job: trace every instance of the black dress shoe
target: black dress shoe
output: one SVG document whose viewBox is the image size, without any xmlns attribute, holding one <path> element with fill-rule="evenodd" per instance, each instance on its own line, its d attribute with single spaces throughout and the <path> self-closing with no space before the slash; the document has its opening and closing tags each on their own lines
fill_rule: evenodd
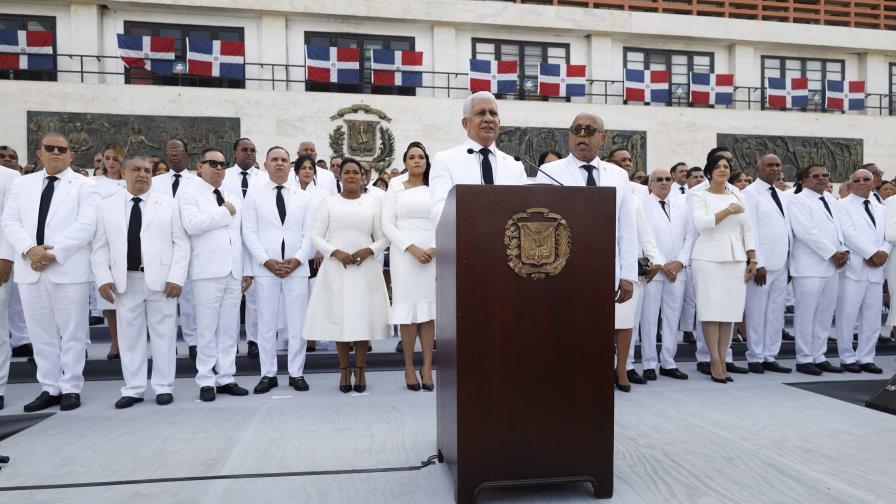
<svg viewBox="0 0 896 504">
<path fill-rule="evenodd" d="M 428 383 L 421 383 L 421 387 L 423 391 L 430 392 L 434 391 L 434 384 L 432 383 L 426 384 Z"/>
<path fill-rule="evenodd" d="M 90 326 L 101 325 L 104 323 L 104 318 L 100 316 L 90 316 L 89 319 L 89 324 Z"/>
<path fill-rule="evenodd" d="M 195 360 L 197 357 L 197 346 L 195 345 L 189 345 L 188 350 L 188 352 L 189 358 Z"/>
<path fill-rule="evenodd" d="M 696 366 L 699 373 L 706 375 L 711 375 L 711 370 L 710 372 L 711 367 L 709 362 L 697 362 Z"/>
<path fill-rule="evenodd" d="M 144 401 L 144 399 L 136 397 L 128 396 L 123 396 L 118 400 L 117 400 L 114 406 L 117 409 L 123 409 L 128 408 L 136 404 Z"/>
<path fill-rule="evenodd" d="M 60 410 L 65 411 L 73 410 L 78 408 L 81 406 L 80 395 L 77 393 L 67 393 L 62 395 L 60 403 Z"/>
<path fill-rule="evenodd" d="M 273 377 L 263 376 L 258 383 L 254 388 L 253 392 L 256 394 L 263 394 L 278 386 L 278 382 L 277 377 Z M 221 391 L 219 386 L 219 392 Z"/>
<path fill-rule="evenodd" d="M 24 406 L 24 412 L 34 412 L 43 410 L 53 406 L 61 405 L 61 395 L 50 395 L 49 392 L 44 391 L 35 399 Z"/>
<path fill-rule="evenodd" d="M 713 376 L 710 375 L 712 381 L 716 383 L 725 384 L 729 383 L 728 382 L 726 378 L 717 378 Z"/>
<path fill-rule="evenodd" d="M 250 357 L 257 357 L 259 356 L 259 352 L 257 343 L 254 341 L 248 341 L 247 344 L 248 349 L 246 354 Z"/>
<path fill-rule="evenodd" d="M 173 394 L 169 393 L 163 393 L 157 394 L 155 400 L 157 404 L 162 406 L 171 404 L 174 401 Z"/>
<path fill-rule="evenodd" d="M 833 366 L 829 361 L 824 361 L 815 365 L 820 370 L 824 372 L 837 373 L 842 373 L 845 371 L 841 367 L 837 366 Z"/>
<path fill-rule="evenodd" d="M 289 386 L 293 387 L 294 390 L 303 392 L 310 390 L 310 387 L 302 375 L 299 377 L 289 377 Z"/>
<path fill-rule="evenodd" d="M 402 340 L 401 342 L 400 338 L 396 345 L 395 350 L 396 353 L 402 353 L 403 351 Z"/>
<path fill-rule="evenodd" d="M 882 374 L 883 370 L 876 365 L 877 364 L 871 363 L 867 363 L 859 365 L 861 371 L 870 373 L 875 374 Z"/>
<path fill-rule="evenodd" d="M 748 369 L 729 362 L 725 364 L 726 371 L 729 373 L 741 374 L 745 374 L 750 373 Z"/>
<path fill-rule="evenodd" d="M 653 369 L 645 369 L 643 372 L 643 376 L 646 380 L 653 381 L 657 380 L 657 375 L 655 370 Z"/>
<path fill-rule="evenodd" d="M 813 363 L 804 363 L 802 364 L 796 364 L 796 370 L 801 373 L 809 375 L 818 376 L 823 374 L 821 370 Z"/>
<path fill-rule="evenodd" d="M 209 402 L 214 401 L 216 397 L 215 388 L 211 386 L 201 386 L 199 397 L 201 401 L 205 402 Z"/>
<path fill-rule="evenodd" d="M 729 377 L 731 376 L 726 376 L 725 378 L 726 382 L 734 382 L 733 378 Z"/>
<path fill-rule="evenodd" d="M 764 374 L 765 369 L 764 368 L 763 363 L 759 362 L 749 362 L 748 364 L 748 368 L 749 372 L 759 374 Z"/>
<path fill-rule="evenodd" d="M 621 384 L 617 381 L 619 380 L 614 379 L 614 384 L 616 389 L 626 393 L 630 393 L 631 391 L 631 385 L 629 384 Z"/>
<path fill-rule="evenodd" d="M 11 357 L 33 357 L 33 347 L 31 343 L 28 343 L 11 348 Z"/>
<path fill-rule="evenodd" d="M 219 386 L 215 389 L 217 393 L 222 393 L 234 396 L 247 396 L 249 393 L 247 389 L 240 387 L 236 382 L 232 382 L 225 385 Z"/>
<path fill-rule="evenodd" d="M 309 344 L 307 344 L 306 347 L 306 353 L 311 353 L 316 352 L 316 345 L 313 346 Z"/>
<path fill-rule="evenodd" d="M 764 369 L 771 372 L 782 373 L 791 373 L 793 369 L 783 366 L 776 361 L 772 361 L 770 362 L 763 362 L 762 364 Z"/>
<path fill-rule="evenodd" d="M 688 375 L 677 368 L 670 368 L 668 369 L 660 367 L 659 374 L 663 376 L 670 377 L 675 379 L 684 380 L 688 380 Z"/>
<path fill-rule="evenodd" d="M 0 410 L 4 409 L 5 403 L 4 405 L 5 401 L 4 396 L 0 395 Z"/>
<path fill-rule="evenodd" d="M 693 332 L 689 331 L 684 331 L 683 334 L 683 343 L 691 344 L 695 344 L 696 343 L 696 339 Z"/>
<path fill-rule="evenodd" d="M 795 337 L 791 334 L 785 329 L 786 330 L 782 330 L 782 340 L 785 341 L 795 341 Z"/>
<path fill-rule="evenodd" d="M 637 371 L 633 369 L 625 371 L 629 382 L 632 383 L 642 385 L 647 384 L 647 380 L 637 373 Z"/>
<path fill-rule="evenodd" d="M 841 367 L 845 372 L 854 373 L 861 373 L 861 371 L 860 367 L 857 363 L 853 362 L 854 363 L 841 363 Z"/>
</svg>

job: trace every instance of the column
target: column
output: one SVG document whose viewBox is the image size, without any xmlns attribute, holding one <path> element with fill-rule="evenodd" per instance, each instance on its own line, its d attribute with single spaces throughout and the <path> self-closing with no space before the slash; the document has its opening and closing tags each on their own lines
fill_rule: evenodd
<svg viewBox="0 0 896 504">
<path fill-rule="evenodd" d="M 278 65 L 284 65 L 288 63 L 287 52 L 287 23 L 286 16 L 262 14 L 260 18 L 259 30 L 258 63 L 264 63 Z M 256 81 L 253 87 L 269 90 L 286 90 L 292 88 L 304 91 L 304 86 L 300 84 L 290 86 L 285 82 L 288 78 L 294 80 L 303 80 L 304 76 L 303 68 L 290 68 L 287 72 L 287 67 L 281 66 L 266 66 L 262 67 L 256 66 L 247 69 L 247 74 L 250 70 L 255 73 L 257 78 L 268 79 L 272 77 L 276 80 L 273 84 L 269 81 Z"/>
<path fill-rule="evenodd" d="M 612 38 L 607 36 L 599 35 L 588 35 L 588 79 L 618 82 L 593 82 L 586 91 L 601 96 L 591 96 L 591 103 L 597 103 L 622 104 L 623 83 L 622 85 L 624 63 L 621 58 L 621 50 L 618 58 L 614 57 Z M 621 96 L 605 98 L 604 94 L 615 94 Z"/>
<path fill-rule="evenodd" d="M 761 89 L 735 89 L 735 100 L 750 100 L 750 103 L 735 103 L 736 108 L 745 109 L 749 107 L 755 110 L 760 110 L 762 101 L 761 88 L 763 84 L 761 80 L 761 69 L 756 60 L 754 47 L 746 44 L 732 44 L 729 49 L 729 66 L 727 70 L 716 67 L 715 71 L 719 73 L 734 73 L 734 87 L 748 87 Z"/>
<path fill-rule="evenodd" d="M 432 72 L 451 72 L 462 71 L 458 67 L 456 33 L 454 25 L 433 24 L 432 60 Z M 466 78 L 440 74 L 432 74 L 424 77 L 424 82 L 434 86 L 445 87 L 462 87 L 466 82 Z M 452 97 L 459 98 L 463 94 L 459 91 L 444 89 L 433 89 L 433 97 Z M 424 62 L 427 56 L 424 55 Z"/>
<path fill-rule="evenodd" d="M 89 4 L 73 3 L 70 7 L 70 23 L 69 32 L 70 42 L 68 53 L 83 55 L 101 55 L 101 7 L 97 4 Z M 82 58 L 57 58 L 59 69 L 78 71 L 82 69 Z M 94 58 L 83 58 L 83 71 L 97 71 L 100 67 L 100 63 Z M 58 81 L 80 82 L 82 78 L 81 73 L 66 73 L 59 74 Z M 83 83 L 97 83 L 101 81 L 101 76 L 97 74 L 83 74 Z M 57 40 L 57 47 L 61 46 Z"/>
</svg>

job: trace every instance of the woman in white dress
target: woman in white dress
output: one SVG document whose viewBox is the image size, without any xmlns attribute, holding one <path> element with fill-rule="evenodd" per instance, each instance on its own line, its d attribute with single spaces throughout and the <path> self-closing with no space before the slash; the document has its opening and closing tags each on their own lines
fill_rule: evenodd
<svg viewBox="0 0 896 504">
<path fill-rule="evenodd" d="M 125 150 L 120 144 L 112 143 L 102 147 L 102 161 L 103 175 L 92 177 L 99 190 L 101 199 L 109 197 L 126 187 L 122 169 L 125 158 Z M 97 302 L 97 309 L 102 311 L 109 329 L 111 344 L 107 359 L 111 360 L 120 358 L 117 334 L 117 319 L 115 305 L 100 294 L 96 296 Z M 95 285 L 95 291 L 99 287 Z"/>
<path fill-rule="evenodd" d="M 295 176 L 294 183 L 298 184 L 301 189 L 307 192 L 312 199 L 312 208 L 316 208 L 322 193 L 316 190 L 316 180 L 315 182 L 316 171 L 315 160 L 307 155 L 300 155 L 295 161 L 294 168 Z M 308 284 L 309 301 L 320 264 L 320 260 L 315 260 L 314 255 L 302 261 L 309 261 L 310 274 L 309 275 Z M 314 352 L 318 349 L 316 340 L 310 340 L 306 339 L 306 352 Z"/>
<path fill-rule="evenodd" d="M 389 314 L 389 301 L 381 268 L 373 256 L 384 251 L 389 242 L 381 231 L 381 208 L 379 200 L 363 193 L 362 170 L 359 161 L 346 157 L 341 164 L 342 193 L 324 198 L 317 206 L 311 242 L 325 257 L 318 274 L 314 291 L 309 302 L 303 333 L 321 340 L 335 341 L 340 365 L 340 391 L 347 393 L 353 389 L 359 393 L 366 390 L 365 365 L 369 340 L 385 339 L 390 335 Z M 349 365 L 349 348 L 354 343 L 355 354 L 354 388 Z"/>
<path fill-rule="evenodd" d="M 712 381 L 719 383 L 734 381 L 727 374 L 724 360 L 732 331 L 732 324 L 742 319 L 746 293 L 746 283 L 752 281 L 756 269 L 754 233 L 745 205 L 740 196 L 728 191 L 726 183 L 730 175 L 730 166 L 723 156 L 714 156 L 705 164 L 704 173 L 710 184 L 706 190 L 695 193 L 690 202 L 693 221 L 699 233 L 691 256 L 697 308 L 697 318 L 701 323 L 710 359 Z"/>
<path fill-rule="evenodd" d="M 405 368 L 405 381 L 408 389 L 414 391 L 434 389 L 432 374 L 432 358 L 435 327 L 434 323 L 436 306 L 435 230 L 430 217 L 432 207 L 429 183 L 430 161 L 423 145 L 413 141 L 408 147 L 403 157 L 408 176 L 407 180 L 400 182 L 396 189 L 387 193 L 383 209 L 383 231 L 391 242 L 390 263 L 392 282 L 392 305 L 390 313 L 390 323 L 399 325 Z M 419 333 L 423 358 L 423 365 L 420 371 L 420 382 L 417 379 L 413 361 L 415 341 Z"/>
</svg>

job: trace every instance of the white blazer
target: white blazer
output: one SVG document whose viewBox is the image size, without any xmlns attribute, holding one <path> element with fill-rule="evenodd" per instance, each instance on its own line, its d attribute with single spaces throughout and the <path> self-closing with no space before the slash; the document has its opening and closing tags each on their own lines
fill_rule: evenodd
<svg viewBox="0 0 896 504">
<path fill-rule="evenodd" d="M 242 192 L 242 181 L 241 168 L 235 165 L 226 169 L 225 173 L 225 177 L 222 183 L 222 188 L 226 191 L 230 193 L 244 198 Z M 251 189 L 269 179 L 267 173 L 263 172 L 259 169 L 254 167 L 247 170 L 248 176 L 248 189 Z"/>
<path fill-rule="evenodd" d="M 313 254 L 310 242 L 310 235 L 313 225 L 313 197 L 297 185 L 286 184 L 282 192 L 286 206 L 286 220 L 281 223 L 276 204 L 277 189 L 274 183 L 269 179 L 253 187 L 248 193 L 243 205 L 242 230 L 245 245 L 251 255 L 252 267 L 255 276 L 275 276 L 263 265 L 268 259 L 282 260 L 286 258 L 297 258 L 302 264 L 292 275 L 309 276 L 308 258 Z M 281 257 L 281 246 L 285 243 L 285 257 Z"/>
<path fill-rule="evenodd" d="M 153 177 L 151 188 L 151 192 L 159 192 L 170 197 L 174 197 L 172 187 L 175 172 L 172 169 L 167 172 Z M 185 168 L 180 174 L 181 178 L 178 188 L 177 196 L 191 183 L 201 179 L 197 176 L 195 172 Z"/>
<path fill-rule="evenodd" d="M 873 224 L 865 210 L 864 199 L 854 194 L 850 195 L 836 202 L 843 227 L 843 236 L 846 247 L 850 250 L 850 255 L 847 265 L 842 269 L 847 278 L 854 280 L 882 284 L 885 279 L 885 267 L 872 267 L 863 262 L 878 251 L 891 252 L 892 245 L 886 240 L 887 216 L 887 211 L 885 207 L 877 202 L 873 195 L 869 196 L 870 208 L 875 220 Z"/>
<path fill-rule="evenodd" d="M 13 181 L 21 176 L 18 171 L 10 169 L 0 169 L 0 215 L 2 215 L 4 210 L 6 200 Z M 16 255 L 14 248 L 8 239 L 6 239 L 5 233 L 0 227 L 0 259 L 5 259 L 11 261 L 15 261 Z"/>
<path fill-rule="evenodd" d="M 642 184 L 631 181 L 630 180 L 629 184 L 631 191 L 634 196 L 638 198 L 642 205 L 646 203 L 648 195 L 650 194 L 648 187 Z"/>
<path fill-rule="evenodd" d="M 788 206 L 790 199 L 787 194 L 759 179 L 757 179 L 740 193 L 746 204 L 746 208 L 751 220 L 757 243 L 756 252 L 757 267 L 763 267 L 771 271 L 778 270 L 786 267 L 792 237 Z M 771 190 L 775 191 L 781 201 L 784 212 L 783 216 L 771 195 Z"/>
<path fill-rule="evenodd" d="M 446 200 L 449 192 L 452 187 L 459 184 L 466 184 L 479 185 L 483 183 L 481 172 L 481 155 L 477 152 L 483 147 L 468 138 L 462 145 L 439 152 L 433 157 L 429 180 L 433 202 L 432 219 L 433 225 L 437 226 Z M 523 164 L 492 145 L 490 159 L 492 166 L 495 185 L 525 185 L 529 183 Z M 468 149 L 473 149 L 473 154 L 468 153 Z"/>
<path fill-rule="evenodd" d="M 314 179 L 313 184 L 326 196 L 338 194 L 335 175 L 328 169 L 316 167 L 316 175 Z"/>
<path fill-rule="evenodd" d="M 754 234 L 750 217 L 746 208 L 743 213 L 730 215 L 716 225 L 715 215 L 718 211 L 710 208 L 708 200 L 716 195 L 704 190 L 697 192 L 690 198 L 689 203 L 693 221 L 698 233 L 694 241 L 694 245 L 691 255 L 691 259 L 717 262 L 746 261 L 748 257 L 746 251 L 755 249 Z M 733 194 L 742 206 L 746 206 L 742 198 L 737 194 Z"/>
<path fill-rule="evenodd" d="M 645 256 L 650 260 L 651 264 L 665 264 L 665 259 L 658 248 L 654 236 L 653 231 L 646 217 L 642 203 L 638 197 L 633 197 L 632 201 L 634 208 L 639 247 L 643 256 Z"/>
<path fill-rule="evenodd" d="M 565 186 L 585 186 L 586 181 L 579 166 L 588 163 L 598 168 L 597 182 L 599 187 L 614 187 L 616 191 L 615 203 L 616 221 L 616 245 L 614 290 L 618 287 L 620 279 L 625 279 L 635 283 L 638 279 L 637 270 L 637 260 L 639 253 L 635 214 L 627 172 L 616 165 L 596 159 L 589 162 L 580 161 L 571 154 L 565 158 L 553 161 L 542 166 L 536 178 L 537 183 L 557 184 L 557 182 Z M 547 175 L 557 180 L 550 179 Z"/>
<path fill-rule="evenodd" d="M 789 268 L 792 277 L 829 277 L 837 271 L 831 258 L 836 252 L 847 250 L 843 238 L 838 209 L 832 196 L 825 191 L 822 195 L 805 188 L 799 193 L 794 194 L 787 207 L 793 235 L 793 241 L 791 247 Z M 828 203 L 833 215 L 828 214 L 820 200 L 823 196 Z"/>
<path fill-rule="evenodd" d="M 689 263 L 694 240 L 694 229 L 690 222 L 690 216 L 687 209 L 684 198 L 675 196 L 670 192 L 665 201 L 669 214 L 668 218 L 660 203 L 660 199 L 654 194 L 649 195 L 644 209 L 647 220 L 652 230 L 658 248 L 666 262 L 677 261 L 686 267 Z M 655 279 L 665 280 L 665 275 L 657 275 Z"/>
<path fill-rule="evenodd" d="M 191 245 L 191 256 L 189 274 L 190 280 L 217 278 L 229 275 L 241 281 L 244 270 L 241 233 L 241 216 L 242 197 L 222 190 L 225 201 L 233 204 L 237 210 L 233 217 L 226 208 L 218 205 L 213 192 L 214 188 L 202 179 L 197 179 L 181 194 L 182 188 L 177 189 L 183 225 L 190 237 Z M 247 263 L 245 269 L 247 275 L 251 274 L 251 269 Z"/>
<path fill-rule="evenodd" d="M 183 287 L 186 278 L 190 257 L 190 241 L 182 225 L 178 202 L 174 199 L 159 192 L 150 192 L 139 196 L 145 200 L 141 203 L 142 221 L 140 233 L 142 259 L 145 283 L 148 289 L 154 291 L 163 291 L 167 281 Z M 97 284 L 113 283 L 120 294 L 127 291 L 127 239 L 130 214 L 128 207 L 133 195 L 126 190 L 120 190 L 100 202 L 97 226 L 92 246 L 91 260 L 92 270 Z"/>
<path fill-rule="evenodd" d="M 90 260 L 90 243 L 95 231 L 98 204 L 100 199 L 98 189 L 93 181 L 67 168 L 58 175 L 45 226 L 44 243 L 55 247 L 50 251 L 57 259 L 41 272 L 34 271 L 24 254 L 35 245 L 40 196 L 44 188 L 45 170 L 16 178 L 8 193 L 2 220 L 3 231 L 18 256 L 13 264 L 16 283 L 35 283 L 43 273 L 48 275 L 49 280 L 56 283 L 79 283 L 91 281 Z"/>
</svg>

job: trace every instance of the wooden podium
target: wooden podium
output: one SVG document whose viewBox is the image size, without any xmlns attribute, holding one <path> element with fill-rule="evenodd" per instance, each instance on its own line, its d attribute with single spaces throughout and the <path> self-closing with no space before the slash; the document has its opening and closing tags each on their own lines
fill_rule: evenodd
<svg viewBox="0 0 896 504">
<path fill-rule="evenodd" d="M 586 187 L 459 185 L 448 196 L 437 231 L 437 311 L 436 332 L 438 340 L 437 439 L 440 461 L 447 464 L 455 482 L 455 499 L 458 504 L 476 502 L 479 492 L 489 487 L 586 481 L 592 484 L 596 498 L 611 498 L 613 486 L 613 422 L 614 310 L 615 189 Z M 537 279 L 520 276 L 511 266 L 537 272 L 540 262 L 554 264 L 567 249 L 570 254 L 560 272 Z M 571 244 L 567 240 L 557 216 L 564 218 Z"/>
</svg>

